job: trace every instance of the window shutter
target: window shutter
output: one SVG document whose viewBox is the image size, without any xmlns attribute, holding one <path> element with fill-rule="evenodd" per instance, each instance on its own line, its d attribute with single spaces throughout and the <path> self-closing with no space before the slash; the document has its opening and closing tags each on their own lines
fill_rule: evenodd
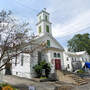
<svg viewBox="0 0 90 90">
<path fill-rule="evenodd" d="M 41 21 L 41 15 L 39 18 L 39 21 Z"/>
<path fill-rule="evenodd" d="M 39 33 L 41 33 L 41 26 L 39 26 Z"/>
<path fill-rule="evenodd" d="M 49 27 L 50 26 L 46 25 L 46 30 L 49 34 Z"/>
<path fill-rule="evenodd" d="M 48 21 L 48 19 L 46 15 L 45 16 L 45 20 Z"/>
<path fill-rule="evenodd" d="M 51 47 L 50 46 L 50 40 L 47 40 L 47 46 Z"/>
</svg>

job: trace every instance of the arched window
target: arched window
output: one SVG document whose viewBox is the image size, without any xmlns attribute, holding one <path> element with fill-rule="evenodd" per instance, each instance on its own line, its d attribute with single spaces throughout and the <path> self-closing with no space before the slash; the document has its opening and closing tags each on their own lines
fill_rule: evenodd
<svg viewBox="0 0 90 90">
<path fill-rule="evenodd" d="M 57 53 L 57 57 L 60 57 L 60 53 Z"/>
<path fill-rule="evenodd" d="M 67 66 L 68 70 L 70 67 L 70 65 L 68 63 Z"/>
<path fill-rule="evenodd" d="M 54 57 L 56 57 L 56 53 L 54 53 Z"/>
</svg>

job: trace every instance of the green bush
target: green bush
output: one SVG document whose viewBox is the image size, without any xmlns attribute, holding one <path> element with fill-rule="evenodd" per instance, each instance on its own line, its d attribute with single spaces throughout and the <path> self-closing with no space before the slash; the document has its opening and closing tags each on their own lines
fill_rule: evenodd
<svg viewBox="0 0 90 90">
<path fill-rule="evenodd" d="M 8 85 L 7 83 L 0 83 L 0 87 L 4 87 Z"/>
<path fill-rule="evenodd" d="M 37 64 L 33 67 L 35 71 L 36 72 L 38 77 L 41 77 L 42 75 L 42 70 L 45 69 L 45 75 L 47 78 L 51 70 L 50 64 L 45 61 L 42 61 L 38 64 Z"/>
<path fill-rule="evenodd" d="M 82 70 L 78 70 L 77 73 L 79 74 L 83 74 L 85 72 Z"/>
<path fill-rule="evenodd" d="M 37 74 L 38 77 L 41 77 L 42 73 L 42 67 L 41 66 L 37 64 L 37 65 L 34 66 L 34 69 Z"/>
</svg>

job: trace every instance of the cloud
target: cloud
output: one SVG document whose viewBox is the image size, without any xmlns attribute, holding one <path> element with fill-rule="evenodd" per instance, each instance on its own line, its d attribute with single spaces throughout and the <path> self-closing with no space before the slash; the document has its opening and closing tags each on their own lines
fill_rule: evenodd
<svg viewBox="0 0 90 90">
<path fill-rule="evenodd" d="M 86 11 L 88 12 L 84 12 L 80 14 L 75 17 L 74 17 L 68 22 L 66 23 L 68 24 L 61 24 L 63 25 L 59 24 L 59 23 L 53 26 L 53 30 L 51 31 L 53 31 L 53 35 L 56 37 L 61 37 L 73 34 L 74 33 L 81 32 L 79 31 L 86 30 L 84 29 L 90 27 L 90 17 L 89 19 L 90 15 L 90 11 Z"/>
<path fill-rule="evenodd" d="M 36 18 L 37 19 L 36 15 L 40 12 L 39 11 L 43 9 L 43 8 L 47 8 L 47 10 L 50 14 L 50 16 L 51 20 L 49 20 L 53 23 L 52 32 L 55 38 L 60 41 L 60 44 L 61 42 L 63 46 L 65 45 L 67 40 L 71 38 L 71 36 L 72 36 L 78 32 L 79 33 L 81 33 L 90 32 L 89 30 L 90 26 L 90 17 L 89 19 L 90 13 L 90 0 L 6 0 L 6 2 L 3 0 L 1 0 L 0 3 L 0 9 L 6 8 L 4 9 L 8 10 L 12 10 L 16 17 L 23 21 L 26 20 L 24 21 L 29 21 L 32 28 L 32 31 L 33 29 L 36 33 L 36 27 L 35 25 L 37 22 Z M 88 27 L 88 31 L 87 29 Z"/>
</svg>

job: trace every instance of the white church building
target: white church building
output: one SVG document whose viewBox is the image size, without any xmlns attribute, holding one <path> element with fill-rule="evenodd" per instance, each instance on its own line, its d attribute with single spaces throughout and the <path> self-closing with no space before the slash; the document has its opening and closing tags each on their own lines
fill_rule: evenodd
<svg viewBox="0 0 90 90">
<path fill-rule="evenodd" d="M 47 47 L 42 50 L 43 49 L 37 48 L 33 53 L 33 57 L 28 53 L 29 54 L 23 53 L 23 56 L 22 53 L 20 57 L 18 57 L 17 64 L 18 65 L 12 64 L 12 74 L 15 75 L 22 77 L 26 77 L 30 78 L 35 76 L 35 73 L 33 68 L 35 64 L 37 64 L 39 60 L 45 60 L 51 64 L 51 73 L 54 73 L 55 71 L 55 69 L 59 69 L 60 70 L 64 68 L 63 65 L 64 67 L 63 56 L 64 48 L 61 46 L 59 42 L 57 42 L 57 41 L 52 35 L 52 25 L 50 21 L 49 20 L 49 13 L 44 10 L 43 10 L 37 15 L 38 21 L 36 25 L 37 27 L 38 37 L 35 38 L 35 42 L 38 43 L 46 42 L 47 43 Z M 28 47 L 29 49 L 29 46 Z"/>
<path fill-rule="evenodd" d="M 45 11 L 47 10 L 42 10 L 37 16 L 38 21 L 36 25 L 38 34 L 37 36 L 39 36 L 35 38 L 35 42 L 41 44 L 39 43 L 45 42 L 47 43 L 47 47 L 43 49 L 38 48 L 33 51 L 32 55 L 29 53 L 21 53 L 17 58 L 17 64 L 13 63 L 15 60 L 12 60 L 12 68 L 11 66 L 12 75 L 16 75 L 22 77 L 32 78 L 32 77 L 36 76 L 35 72 L 33 68 L 40 60 L 46 60 L 46 62 L 49 62 L 51 66 L 51 73 L 54 73 L 56 69 L 57 70 L 64 70 L 73 71 L 72 63 L 73 61 L 72 57 L 73 58 L 77 58 L 74 60 L 78 61 L 76 60 L 80 61 L 83 57 L 84 55 L 88 62 L 89 59 L 87 57 L 89 56 L 85 56 L 86 55 L 85 53 L 81 54 L 68 52 L 64 51 L 64 49 L 57 40 L 53 37 L 52 32 L 52 24 L 49 19 L 49 13 Z M 30 48 L 30 46 L 27 47 Z M 85 60 L 86 60 L 86 59 L 83 59 Z"/>
</svg>

